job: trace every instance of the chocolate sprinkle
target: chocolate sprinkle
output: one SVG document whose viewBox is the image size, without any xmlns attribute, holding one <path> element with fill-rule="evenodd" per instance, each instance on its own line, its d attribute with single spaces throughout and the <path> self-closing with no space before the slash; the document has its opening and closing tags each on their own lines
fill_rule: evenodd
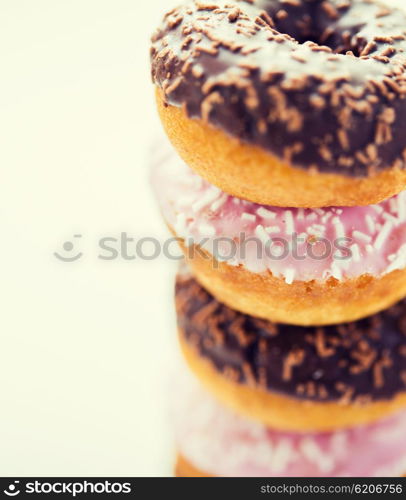
<svg viewBox="0 0 406 500">
<path fill-rule="evenodd" d="M 353 323 L 319 328 L 301 327 L 272 323 L 237 312 L 220 303 L 207 292 L 188 274 L 178 276 L 176 286 L 176 301 L 179 329 L 184 340 L 195 349 L 200 357 L 209 361 L 217 371 L 227 377 L 231 374 L 234 382 L 304 400 L 319 401 L 335 401 L 341 404 L 364 404 L 369 401 L 390 400 L 406 389 L 406 300 L 381 313 Z"/>
<path fill-rule="evenodd" d="M 406 14 L 401 10 L 384 7 L 378 2 L 366 0 L 216 0 L 208 2 L 191 1 L 167 14 L 161 26 L 153 36 L 151 54 L 153 82 L 162 89 L 167 104 L 183 108 L 190 118 L 199 118 L 245 142 L 259 146 L 281 158 L 287 158 L 295 166 L 325 172 L 335 172 L 346 176 L 365 177 L 372 172 L 394 167 L 405 168 L 404 147 L 404 131 L 406 127 Z M 372 158 L 366 153 L 371 144 L 376 145 L 376 153 Z M 394 119 L 388 123 L 383 113 L 391 113 Z M 342 122 L 342 115 L 348 116 L 346 122 Z"/>
</svg>

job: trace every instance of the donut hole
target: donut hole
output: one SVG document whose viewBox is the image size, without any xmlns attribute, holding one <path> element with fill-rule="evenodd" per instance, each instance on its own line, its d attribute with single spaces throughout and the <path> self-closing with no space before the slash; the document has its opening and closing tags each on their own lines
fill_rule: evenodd
<svg viewBox="0 0 406 500">
<path fill-rule="evenodd" d="M 320 34 L 319 39 L 314 41 L 317 43 L 331 48 L 334 53 L 346 55 L 349 51 L 356 57 L 360 57 L 363 50 L 367 44 L 366 40 L 356 35 L 356 33 L 360 30 L 361 26 L 350 30 L 330 32 L 330 31 Z"/>
<path fill-rule="evenodd" d="M 273 2 L 279 6 L 271 8 L 269 14 L 275 22 L 275 28 L 280 32 L 288 35 L 295 39 L 298 43 L 302 44 L 309 42 L 315 43 L 320 46 L 329 47 L 335 54 L 345 54 L 350 51 L 357 57 L 360 57 L 362 51 L 367 43 L 367 41 L 357 36 L 365 24 L 364 20 L 341 27 L 339 22 L 341 17 L 348 11 L 348 6 L 343 2 L 343 8 L 334 11 L 333 13 L 326 11 L 327 2 L 304 2 L 297 5 L 291 4 L 286 4 L 281 8 L 281 1 Z"/>
</svg>

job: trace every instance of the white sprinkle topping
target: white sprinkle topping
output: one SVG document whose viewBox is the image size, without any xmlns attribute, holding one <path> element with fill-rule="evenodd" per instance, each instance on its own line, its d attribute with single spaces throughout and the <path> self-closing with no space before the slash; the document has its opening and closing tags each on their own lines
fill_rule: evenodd
<svg viewBox="0 0 406 500">
<path fill-rule="evenodd" d="M 353 260 L 356 262 L 360 262 L 361 258 L 360 248 L 359 248 L 358 244 L 354 244 L 350 246 L 350 249 L 352 253 Z"/>
<path fill-rule="evenodd" d="M 375 241 L 374 246 L 376 250 L 380 250 L 388 237 L 393 225 L 391 221 L 387 221 L 378 235 Z"/>
<path fill-rule="evenodd" d="M 220 190 L 214 187 L 211 187 L 201 198 L 192 205 L 192 209 L 195 213 L 215 201 L 221 192 Z"/>
<path fill-rule="evenodd" d="M 312 221 L 316 220 L 317 218 L 317 214 L 313 212 L 312 212 L 306 216 L 306 220 L 311 222 Z"/>
<path fill-rule="evenodd" d="M 354 238 L 364 242 L 369 243 L 372 241 L 372 237 L 360 231 L 356 230 L 354 230 L 352 234 L 352 235 Z"/>
<path fill-rule="evenodd" d="M 260 207 L 257 211 L 257 215 L 265 219 L 272 219 L 276 218 L 276 213 L 263 207 Z"/>
<path fill-rule="evenodd" d="M 291 442 L 287 439 L 282 439 L 275 447 L 270 457 L 270 467 L 276 474 L 286 470 L 289 464 L 294 458 L 294 451 L 292 447 Z"/>
<path fill-rule="evenodd" d="M 375 210 L 378 214 L 381 214 L 384 210 L 382 206 L 378 205 L 371 205 L 371 208 Z"/>
<path fill-rule="evenodd" d="M 336 233 L 336 237 L 339 238 L 344 238 L 345 236 L 345 229 L 339 217 L 334 217 L 332 221 L 334 225 Z"/>
<path fill-rule="evenodd" d="M 397 201 L 397 212 L 398 216 L 401 221 L 406 221 L 406 191 L 402 191 L 398 196 Z"/>
<path fill-rule="evenodd" d="M 294 280 L 295 274 L 295 269 L 291 268 L 287 268 L 284 273 L 285 280 L 288 285 L 292 284 Z"/>
<path fill-rule="evenodd" d="M 267 233 L 262 225 L 258 225 L 255 230 L 255 233 L 256 235 L 265 245 L 269 243 L 270 239 L 269 235 Z"/>
<path fill-rule="evenodd" d="M 366 217 L 365 218 L 368 229 L 371 233 L 374 233 L 375 231 L 375 222 L 371 215 L 366 215 Z"/>
<path fill-rule="evenodd" d="M 286 231 L 288 235 L 292 235 L 294 233 L 295 229 L 293 215 L 291 210 L 287 210 L 284 212 L 286 227 Z"/>
<path fill-rule="evenodd" d="M 224 195 L 213 203 L 211 206 L 211 210 L 214 212 L 216 212 L 218 210 L 226 203 L 227 199 L 227 195 Z"/>
<path fill-rule="evenodd" d="M 341 280 L 343 275 L 342 271 L 338 265 L 336 261 L 334 261 L 332 265 L 331 272 L 332 275 L 335 279 L 340 280 Z"/>
<path fill-rule="evenodd" d="M 280 231 L 280 230 L 279 226 L 268 226 L 266 227 L 265 228 L 266 232 L 270 234 L 275 233 L 279 233 Z"/>
<path fill-rule="evenodd" d="M 241 215 L 241 219 L 244 220 L 255 222 L 256 220 L 256 216 L 254 214 L 250 214 L 245 212 Z"/>
<path fill-rule="evenodd" d="M 386 221 L 390 221 L 394 224 L 398 223 L 397 222 L 397 218 L 392 215 L 388 213 L 384 213 L 382 216 Z"/>
<path fill-rule="evenodd" d="M 397 211 L 398 198 L 391 198 L 389 201 L 389 207 L 391 211 L 392 212 L 396 213 Z"/>
<path fill-rule="evenodd" d="M 404 244 L 399 250 L 397 254 L 391 256 L 392 258 L 392 262 L 391 264 L 385 272 L 389 273 L 395 270 L 404 269 L 406 265 L 406 244 Z"/>
<path fill-rule="evenodd" d="M 324 214 L 321 220 L 322 223 L 325 224 L 328 222 L 328 221 L 332 216 L 333 215 L 332 212 L 326 212 L 328 213 Z"/>
<path fill-rule="evenodd" d="M 325 473 L 331 472 L 334 468 L 335 464 L 333 458 L 328 455 L 321 450 L 317 445 L 313 439 L 305 437 L 301 442 L 300 448 L 305 457 L 312 463 L 321 471 Z"/>
</svg>

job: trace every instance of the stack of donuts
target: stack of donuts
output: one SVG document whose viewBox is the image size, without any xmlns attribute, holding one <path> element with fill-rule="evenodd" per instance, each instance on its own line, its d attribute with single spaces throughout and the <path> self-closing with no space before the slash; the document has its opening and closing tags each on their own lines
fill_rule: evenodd
<svg viewBox="0 0 406 500">
<path fill-rule="evenodd" d="M 178 273 L 175 292 L 180 346 L 191 372 L 179 379 L 174 413 L 179 454 L 175 473 L 179 476 L 401 476 L 406 470 L 406 13 L 374 0 L 190 0 L 167 13 L 152 39 L 151 60 L 159 114 L 172 147 L 161 141 L 152 174 L 153 185 L 166 223 L 184 251 L 186 263 Z"/>
</svg>

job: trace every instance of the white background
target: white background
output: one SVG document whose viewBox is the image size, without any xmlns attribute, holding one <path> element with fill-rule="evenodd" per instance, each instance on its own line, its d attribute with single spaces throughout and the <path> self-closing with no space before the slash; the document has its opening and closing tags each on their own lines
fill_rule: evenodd
<svg viewBox="0 0 406 500">
<path fill-rule="evenodd" d="M 148 185 L 148 149 L 157 124 L 149 74 L 149 35 L 173 0 L 11 0 L 0 0 L 0 302 L 0 475 L 171 475 L 173 456 L 170 425 L 166 416 L 166 399 L 172 396 L 167 378 L 174 362 L 175 329 L 172 286 L 176 265 L 162 258 L 154 262 L 118 260 L 111 262 L 99 261 L 97 243 L 101 236 L 118 236 L 122 230 L 137 238 L 150 235 L 163 239 L 166 234 Z M 77 233 L 84 235 L 76 246 L 85 254 L 78 262 L 70 264 L 60 262 L 52 255 Z"/>
<path fill-rule="evenodd" d="M 173 456 L 170 427 L 166 417 L 167 382 L 175 336 L 172 288 L 176 264 L 162 259 L 152 262 L 98 261 L 97 240 L 102 236 L 118 236 L 122 230 L 137 238 L 152 235 L 162 239 L 168 234 L 159 216 L 148 183 L 147 153 L 157 125 L 149 73 L 149 36 L 172 1 L 140 2 L 136 0 L 0 0 L 0 295 L 0 475 L 170 475 Z M 73 264 L 59 262 L 52 254 L 76 233 L 84 235 L 78 245 L 85 256 Z"/>
</svg>

